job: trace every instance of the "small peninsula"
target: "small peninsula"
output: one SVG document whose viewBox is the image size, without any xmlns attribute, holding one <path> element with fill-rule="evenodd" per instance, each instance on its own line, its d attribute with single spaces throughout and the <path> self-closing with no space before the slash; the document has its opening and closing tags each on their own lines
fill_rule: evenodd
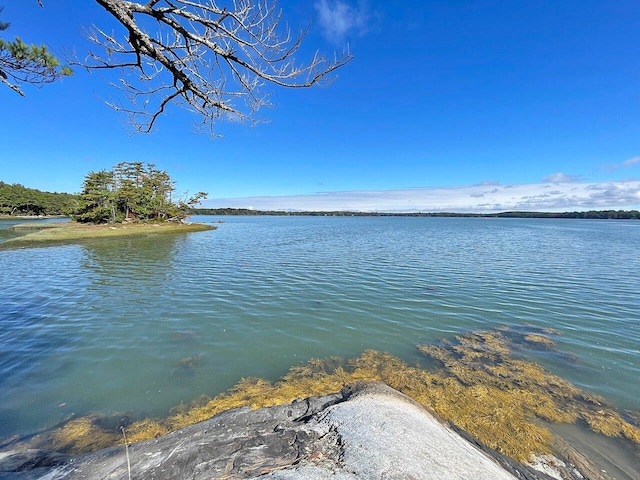
<svg viewBox="0 0 640 480">
<path fill-rule="evenodd" d="M 81 194 L 74 196 L 42 192 L 15 184 L 11 185 L 0 182 L 0 215 L 9 213 L 9 218 L 19 216 L 40 218 L 50 216 L 70 217 L 73 222 L 27 222 L 11 227 L 19 235 L 2 242 L 0 248 L 30 247 L 100 238 L 197 232 L 216 228 L 207 224 L 185 222 L 188 212 L 208 195 L 204 192 L 199 192 L 191 197 L 176 195 L 174 180 L 164 171 L 156 169 L 154 164 L 139 162 L 121 162 L 111 169 L 88 173 L 85 177 Z"/>
<path fill-rule="evenodd" d="M 34 222 L 15 225 L 12 229 L 27 233 L 0 243 L 0 249 L 7 248 L 20 248 L 38 246 L 46 246 L 51 244 L 72 243 L 77 241 L 100 238 L 106 238 L 132 236 L 146 236 L 160 234 L 188 233 L 215 229 L 216 227 L 200 223 L 179 223 L 175 222 L 106 224 L 85 224 L 73 222 L 63 222 L 39 223 Z"/>
</svg>

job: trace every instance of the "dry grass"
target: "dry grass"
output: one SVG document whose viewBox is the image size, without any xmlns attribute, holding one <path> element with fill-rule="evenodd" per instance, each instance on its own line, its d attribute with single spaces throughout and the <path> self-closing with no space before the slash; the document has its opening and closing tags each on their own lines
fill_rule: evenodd
<svg viewBox="0 0 640 480">
<path fill-rule="evenodd" d="M 360 381 L 382 381 L 436 412 L 442 418 L 456 425 L 486 445 L 519 461 L 528 461 L 532 455 L 550 454 L 553 442 L 552 434 L 542 426 L 540 420 L 558 423 L 582 422 L 595 431 L 613 437 L 623 437 L 640 444 L 640 429 L 628 422 L 616 411 L 605 406 L 602 400 L 578 389 L 563 379 L 548 372 L 540 366 L 514 356 L 504 330 L 488 332 L 476 332 L 456 338 L 455 342 L 418 346 L 419 351 L 437 361 L 441 365 L 435 372 L 413 367 L 392 355 L 371 350 L 345 362 L 337 358 L 317 359 L 293 367 L 277 383 L 258 378 L 245 378 L 228 391 L 213 398 L 200 398 L 191 405 L 182 405 L 173 409 L 168 417 L 161 419 L 145 419 L 127 426 L 129 440 L 134 442 L 160 436 L 177 429 L 209 418 L 223 411 L 244 406 L 258 408 L 287 403 L 299 398 L 337 392 L 345 385 Z M 102 432 L 89 417 L 74 420 L 55 433 L 55 441 L 59 450 L 82 452 L 117 444 L 119 438 L 116 432 Z M 539 331 L 530 341 L 547 349 L 550 342 L 541 340 Z"/>
</svg>

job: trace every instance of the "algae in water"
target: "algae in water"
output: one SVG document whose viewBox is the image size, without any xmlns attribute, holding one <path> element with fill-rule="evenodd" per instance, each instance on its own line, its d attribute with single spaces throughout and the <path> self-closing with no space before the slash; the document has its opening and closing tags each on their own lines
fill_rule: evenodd
<svg viewBox="0 0 640 480">
<path fill-rule="evenodd" d="M 434 344 L 417 346 L 419 351 L 433 362 L 435 368 L 426 369 L 410 365 L 391 354 L 370 350 L 346 361 L 338 358 L 312 359 L 303 364 L 294 366 L 280 380 L 273 382 L 259 378 L 245 378 L 228 391 L 211 398 L 202 396 L 191 404 L 174 407 L 166 418 L 138 420 L 126 426 L 129 441 L 136 442 L 156 437 L 209 418 L 223 411 L 244 406 L 258 408 L 288 403 L 296 399 L 338 392 L 345 385 L 361 381 L 382 381 L 432 410 L 442 418 L 462 429 L 485 445 L 516 460 L 525 462 L 536 456 L 553 453 L 554 437 L 544 423 L 583 423 L 595 432 L 612 437 L 622 437 L 640 446 L 640 430 L 632 412 L 622 415 L 599 398 L 579 389 L 535 363 L 518 356 L 515 351 L 519 348 L 552 349 L 555 343 L 551 337 L 559 332 L 523 327 L 473 332 Z M 72 420 L 53 432 L 48 439 L 50 448 L 69 453 L 82 453 L 120 443 L 120 430 L 103 428 L 95 415 Z"/>
</svg>

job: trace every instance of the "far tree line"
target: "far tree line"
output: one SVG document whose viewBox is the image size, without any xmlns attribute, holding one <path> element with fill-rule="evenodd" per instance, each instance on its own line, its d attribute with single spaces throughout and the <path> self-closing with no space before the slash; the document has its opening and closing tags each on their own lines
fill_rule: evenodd
<svg viewBox="0 0 640 480">
<path fill-rule="evenodd" d="M 201 191 L 190 197 L 177 195 L 174 180 L 164 171 L 156 169 L 155 165 L 141 162 L 121 162 L 112 169 L 89 173 L 85 176 L 81 193 L 77 194 L 43 192 L 39 190 L 25 187 L 19 184 L 8 184 L 0 181 L 0 215 L 31 216 L 54 215 L 68 216 L 79 222 L 88 223 L 117 223 L 127 221 L 175 221 L 183 219 L 207 194 Z"/>
<path fill-rule="evenodd" d="M 634 210 L 629 211 L 621 210 L 612 210 L 572 212 L 548 212 L 514 211 L 495 213 L 467 213 L 445 212 L 367 212 L 345 211 L 268 211 L 240 208 L 193 208 L 188 212 L 193 215 L 238 216 L 350 216 L 407 217 L 462 217 L 485 218 L 547 218 L 588 219 L 640 219 L 640 211 Z"/>
<path fill-rule="evenodd" d="M 496 213 L 417 212 L 405 213 L 334 211 L 267 211 L 239 208 L 195 208 L 197 204 L 207 196 L 203 191 L 191 197 L 176 198 L 175 183 L 165 171 L 157 170 L 154 165 L 137 162 L 123 162 L 108 170 L 87 173 L 80 194 L 58 193 L 45 192 L 18 184 L 10 184 L 0 181 L 0 215 L 21 216 L 35 216 L 52 215 L 67 216 L 79 221 L 98 223 L 180 219 L 188 215 L 247 216 L 368 216 L 440 217 L 545 218 L 598 219 L 640 219 L 640 212 L 636 210 L 600 210 L 565 212 L 546 212 L 512 211 Z"/>
<path fill-rule="evenodd" d="M 77 203 L 78 196 L 73 194 L 61 193 L 44 192 L 37 189 L 28 188 L 20 184 L 10 184 L 0 181 L 0 215 L 32 216 L 45 215 L 71 215 L 71 214 Z"/>
</svg>

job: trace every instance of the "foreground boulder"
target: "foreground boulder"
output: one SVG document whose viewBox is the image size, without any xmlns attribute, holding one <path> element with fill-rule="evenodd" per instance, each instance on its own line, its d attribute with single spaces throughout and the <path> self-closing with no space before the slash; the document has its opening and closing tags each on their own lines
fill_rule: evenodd
<svg viewBox="0 0 640 480">
<path fill-rule="evenodd" d="M 475 480 L 546 479 L 550 477 L 498 455 L 493 458 L 479 447 L 444 425 L 426 409 L 402 394 L 381 383 L 367 383 L 346 387 L 341 393 L 297 401 L 286 405 L 254 410 L 242 408 L 229 411 L 160 438 L 130 445 L 128 449 L 129 467 L 125 447 L 114 447 L 80 457 L 70 458 L 46 455 L 42 452 L 24 452 L 6 455 L 0 461 L 0 477 L 6 476 L 10 467 L 12 478 L 71 479 L 238 479 L 309 479 L 313 480 L 372 479 L 471 479 Z"/>
</svg>

